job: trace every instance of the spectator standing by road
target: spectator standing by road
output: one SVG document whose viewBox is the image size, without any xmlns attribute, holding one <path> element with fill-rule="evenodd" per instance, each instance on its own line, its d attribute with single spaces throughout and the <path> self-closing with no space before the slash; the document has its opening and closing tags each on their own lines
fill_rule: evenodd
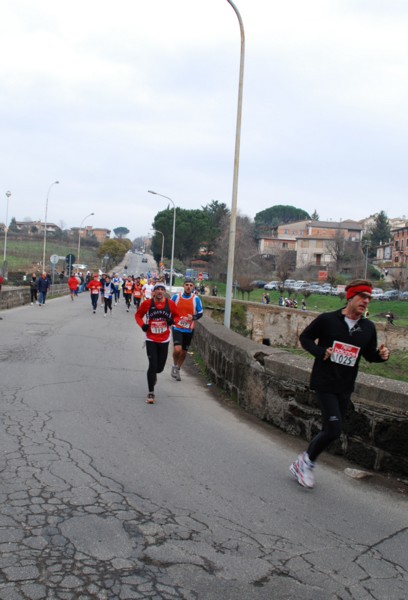
<svg viewBox="0 0 408 600">
<path fill-rule="evenodd" d="M 37 283 L 37 289 L 39 296 L 39 298 L 38 303 L 40 307 L 44 305 L 45 305 L 46 295 L 47 297 L 47 292 L 50 287 L 50 281 L 48 277 L 46 272 L 44 272 L 38 280 Z"/>
<path fill-rule="evenodd" d="M 385 316 L 387 320 L 388 323 L 393 325 L 394 323 L 394 314 L 390 311 L 388 311 Z"/>
<path fill-rule="evenodd" d="M 375 326 L 364 314 L 371 299 L 372 285 L 368 280 L 354 280 L 345 287 L 347 304 L 343 309 L 321 314 L 307 326 L 300 336 L 301 346 L 315 357 L 311 376 L 310 387 L 316 391 L 316 396 L 322 410 L 322 429 L 311 441 L 307 450 L 294 461 L 289 470 L 303 487 L 310 488 L 314 487 L 314 470 L 316 458 L 340 435 L 358 372 L 359 361 L 362 355 L 368 362 L 383 362 L 389 359 L 389 350 L 382 344 L 377 350 L 377 338 Z"/>
<path fill-rule="evenodd" d="M 98 301 L 100 291 L 102 288 L 102 284 L 99 278 L 99 274 L 94 274 L 94 277 L 87 283 L 87 288 L 90 292 L 91 302 L 93 310 L 93 314 L 97 313 L 96 312 Z"/>
<path fill-rule="evenodd" d="M 173 342 L 174 346 L 173 355 L 173 364 L 171 372 L 171 376 L 179 382 L 181 379 L 180 370 L 184 362 L 193 337 L 195 322 L 203 316 L 203 309 L 201 301 L 198 295 L 194 293 L 194 282 L 191 278 L 186 278 L 183 285 L 183 292 L 172 296 L 172 300 L 176 304 L 181 317 L 178 323 L 173 328 Z"/>
<path fill-rule="evenodd" d="M 167 360 L 169 343 L 171 335 L 171 325 L 179 320 L 179 313 L 174 302 L 165 297 L 165 285 L 159 281 L 154 287 L 151 299 L 145 300 L 141 305 L 135 315 L 136 322 L 146 334 L 146 349 L 149 365 L 147 373 L 148 393 L 145 403 L 152 404 L 156 401 L 154 391 L 157 380 L 157 374 L 163 371 Z"/>
<path fill-rule="evenodd" d="M 32 306 L 34 302 L 37 302 L 37 278 L 35 273 L 33 273 L 29 282 L 30 288 L 30 300 Z"/>
</svg>

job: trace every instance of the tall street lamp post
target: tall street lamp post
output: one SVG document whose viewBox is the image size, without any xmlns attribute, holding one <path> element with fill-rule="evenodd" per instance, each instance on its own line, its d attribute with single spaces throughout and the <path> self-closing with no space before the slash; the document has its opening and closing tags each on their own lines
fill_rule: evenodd
<svg viewBox="0 0 408 600">
<path fill-rule="evenodd" d="M 42 270 L 43 274 L 45 271 L 45 265 L 46 243 L 47 221 L 48 205 L 48 201 L 51 188 L 56 184 L 59 184 L 59 181 L 54 181 L 50 186 L 47 193 L 46 202 L 45 212 L 44 233 L 43 251 Z"/>
<path fill-rule="evenodd" d="M 173 222 L 172 243 L 171 254 L 170 277 L 170 283 L 169 290 L 170 296 L 172 291 L 173 273 L 174 253 L 175 235 L 176 213 L 176 208 L 175 204 L 173 200 L 167 196 L 161 194 L 151 190 L 148 190 L 148 194 L 149 193 L 160 196 L 170 201 L 173 205 Z"/>
<path fill-rule="evenodd" d="M 3 262 L 3 270 L 2 268 L 4 280 L 5 279 L 7 279 L 7 245 L 8 223 L 8 211 L 9 199 L 12 194 L 8 190 L 5 194 L 7 198 L 6 205 L 6 210 L 5 231 L 4 249 Z"/>
<path fill-rule="evenodd" d="M 85 220 L 89 217 L 94 215 L 94 213 L 92 212 L 82 219 L 79 230 L 78 242 L 77 257 L 77 263 L 80 264 L 80 250 L 81 236 L 82 226 Z"/>
<path fill-rule="evenodd" d="M 227 268 L 226 291 L 224 322 L 225 327 L 230 328 L 231 314 L 234 263 L 236 230 L 237 204 L 238 181 L 240 148 L 241 129 L 242 107 L 243 86 L 244 66 L 245 44 L 245 36 L 242 18 L 236 6 L 231 0 L 226 0 L 232 7 L 236 14 L 239 22 L 241 37 L 240 69 L 239 74 L 239 79 L 238 102 L 236 127 L 235 150 L 234 166 L 233 185 L 231 213 L 230 219 L 229 244 Z"/>
</svg>

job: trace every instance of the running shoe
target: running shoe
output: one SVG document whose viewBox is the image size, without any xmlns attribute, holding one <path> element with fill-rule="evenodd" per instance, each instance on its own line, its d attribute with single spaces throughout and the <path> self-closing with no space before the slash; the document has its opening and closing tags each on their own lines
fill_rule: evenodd
<svg viewBox="0 0 408 600">
<path fill-rule="evenodd" d="M 155 397 L 154 393 L 148 393 L 147 397 L 145 402 L 149 404 L 154 404 L 155 402 Z"/>
<path fill-rule="evenodd" d="M 310 489 L 314 487 L 314 477 L 313 470 L 314 466 L 310 461 L 306 461 L 305 453 L 303 453 L 291 464 L 290 469 L 291 474 L 295 477 L 300 485 L 306 488 Z"/>
<path fill-rule="evenodd" d="M 171 371 L 171 376 L 176 379 L 177 379 L 177 375 L 179 374 L 179 368 L 176 366 L 172 366 Z"/>
<path fill-rule="evenodd" d="M 181 381 L 181 378 L 180 369 L 178 366 L 176 376 L 176 381 Z"/>
</svg>

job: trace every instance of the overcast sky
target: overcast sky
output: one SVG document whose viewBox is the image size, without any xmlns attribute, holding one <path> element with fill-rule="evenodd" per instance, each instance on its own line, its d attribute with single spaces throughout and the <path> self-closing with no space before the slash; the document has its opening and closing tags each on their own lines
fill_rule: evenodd
<svg viewBox="0 0 408 600">
<path fill-rule="evenodd" d="M 84 224 L 100 227 L 128 226 L 132 237 L 148 234 L 155 214 L 169 205 L 165 199 L 146 193 L 149 188 L 172 198 L 177 206 L 187 209 L 200 208 L 215 200 L 231 205 L 240 49 L 240 34 L 237 16 L 226 0 L 37 0 L 2 0 L 0 4 L 0 65 L 1 181 L 0 222 L 6 220 L 6 191 L 10 189 L 9 218 L 44 220 L 46 199 L 49 192 L 48 221 L 77 228 L 88 213 L 95 212 Z M 256 213 L 277 204 L 292 205 L 311 213 L 316 209 L 322 220 L 360 219 L 384 209 L 390 218 L 408 214 L 407 199 L 408 177 L 408 0 L 235 0 L 245 26 L 246 44 L 238 210 L 253 219 Z M 57 179 L 61 184 L 49 187 Z"/>
</svg>

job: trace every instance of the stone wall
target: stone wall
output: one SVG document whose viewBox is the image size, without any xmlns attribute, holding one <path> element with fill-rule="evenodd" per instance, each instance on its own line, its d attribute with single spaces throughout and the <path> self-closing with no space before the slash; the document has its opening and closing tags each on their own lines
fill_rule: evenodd
<svg viewBox="0 0 408 600">
<path fill-rule="evenodd" d="M 30 303 L 30 290 L 29 286 L 23 286 L 13 287 L 3 286 L 0 292 L 0 310 L 12 308 Z M 47 295 L 52 296 L 69 295 L 69 290 L 67 284 L 54 284 L 52 287 L 52 292 Z"/>
<path fill-rule="evenodd" d="M 316 404 L 314 394 L 309 387 L 309 376 L 312 362 L 279 349 L 260 345 L 229 330 L 205 316 L 197 323 L 193 346 L 201 356 L 213 381 L 233 398 L 240 407 L 262 420 L 266 421 L 293 435 L 300 436 L 308 440 L 320 429 L 320 412 Z M 359 374 L 352 405 L 341 439 L 332 446 L 331 451 L 344 455 L 350 460 L 368 469 L 394 472 L 408 475 L 408 383 Z M 299 319 L 308 317 L 300 314 Z"/>
</svg>

